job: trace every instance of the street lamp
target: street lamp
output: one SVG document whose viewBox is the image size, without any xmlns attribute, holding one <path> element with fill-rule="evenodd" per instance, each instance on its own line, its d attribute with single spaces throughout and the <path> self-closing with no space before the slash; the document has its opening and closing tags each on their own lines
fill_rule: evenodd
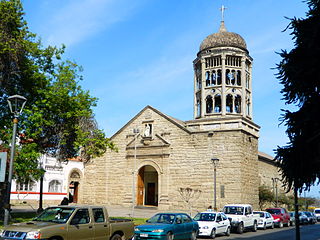
<svg viewBox="0 0 320 240">
<path fill-rule="evenodd" d="M 11 184 L 12 180 L 13 168 L 13 163 L 15 151 L 16 134 L 17 128 L 18 118 L 22 112 L 27 100 L 25 97 L 18 95 L 15 95 L 8 97 L 7 101 L 9 106 L 10 111 L 13 115 L 14 116 L 13 123 L 13 131 L 12 138 L 10 155 L 9 170 L 7 186 L 6 201 L 5 200 L 6 207 L 5 205 L 4 224 L 5 226 L 8 225 L 9 216 L 10 202 Z"/>
<path fill-rule="evenodd" d="M 211 160 L 213 164 L 214 168 L 214 210 L 217 211 L 216 202 L 216 168 L 219 161 L 219 159 L 217 158 L 212 158 Z"/>
<path fill-rule="evenodd" d="M 278 207 L 278 186 L 277 182 L 281 179 L 277 178 L 273 178 L 272 177 L 273 185 L 275 188 L 276 202 L 276 207 Z"/>
</svg>

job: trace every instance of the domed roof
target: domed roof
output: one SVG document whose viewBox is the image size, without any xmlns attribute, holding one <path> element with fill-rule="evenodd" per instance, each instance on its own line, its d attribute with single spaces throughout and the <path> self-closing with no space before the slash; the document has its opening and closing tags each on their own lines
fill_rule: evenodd
<svg viewBox="0 0 320 240">
<path fill-rule="evenodd" d="M 238 34 L 237 33 L 229 32 L 225 29 L 224 21 L 221 21 L 221 23 L 220 28 L 218 33 L 215 33 L 208 36 L 203 40 L 200 46 L 200 51 L 201 51 L 208 48 L 219 47 L 228 46 L 233 47 L 237 47 L 246 50 L 247 48 L 245 40 Z"/>
</svg>

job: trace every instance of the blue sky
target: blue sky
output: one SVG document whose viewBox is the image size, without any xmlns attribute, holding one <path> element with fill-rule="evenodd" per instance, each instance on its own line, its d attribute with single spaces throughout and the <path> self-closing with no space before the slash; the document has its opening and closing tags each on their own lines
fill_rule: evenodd
<svg viewBox="0 0 320 240">
<path fill-rule="evenodd" d="M 63 43 L 67 46 L 65 58 L 75 61 L 84 68 L 82 86 L 99 99 L 98 105 L 95 109 L 96 118 L 100 127 L 110 136 L 125 124 L 146 105 L 151 105 L 164 113 L 182 120 L 191 120 L 193 116 L 193 69 L 192 62 L 195 58 L 201 42 L 206 36 L 218 31 L 221 18 L 220 5 L 228 7 L 225 13 L 225 22 L 227 30 L 241 35 L 246 41 L 250 54 L 253 58 L 253 106 L 254 122 L 261 126 L 259 150 L 272 155 L 275 148 L 286 144 L 285 126 L 279 126 L 280 109 L 287 108 L 281 100 L 280 86 L 275 76 L 276 70 L 271 69 L 281 60 L 276 53 L 283 49 L 291 49 L 293 45 L 289 31 L 283 32 L 290 21 L 284 17 L 304 17 L 308 7 L 300 0 L 191 0 L 44 0 L 22 0 L 30 30 L 38 35 L 42 40 L 44 45 L 59 45 Z M 320 195 L 317 187 L 310 195 Z"/>
</svg>

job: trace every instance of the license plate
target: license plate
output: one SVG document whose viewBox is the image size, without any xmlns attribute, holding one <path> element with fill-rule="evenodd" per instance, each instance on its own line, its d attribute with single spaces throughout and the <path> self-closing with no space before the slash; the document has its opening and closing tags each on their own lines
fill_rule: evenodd
<svg viewBox="0 0 320 240">
<path fill-rule="evenodd" d="M 140 237 L 148 237 L 148 234 L 146 234 L 142 233 L 141 235 L 140 233 Z"/>
</svg>

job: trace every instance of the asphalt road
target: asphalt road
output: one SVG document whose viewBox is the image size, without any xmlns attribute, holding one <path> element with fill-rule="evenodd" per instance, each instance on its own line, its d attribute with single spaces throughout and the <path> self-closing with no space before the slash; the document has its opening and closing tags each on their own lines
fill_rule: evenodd
<svg viewBox="0 0 320 240">
<path fill-rule="evenodd" d="M 275 240 L 279 239 L 284 240 L 295 240 L 295 227 L 286 227 L 279 229 L 279 228 L 263 230 L 259 230 L 256 232 L 251 232 L 249 231 L 242 234 L 231 233 L 230 237 L 224 236 L 216 236 L 216 240 L 232 240 L 236 239 L 243 240 Z M 305 225 L 300 227 L 301 236 L 301 240 L 320 240 L 320 223 L 318 223 L 314 225 Z M 208 240 L 211 238 L 197 238 L 200 240 Z"/>
</svg>

